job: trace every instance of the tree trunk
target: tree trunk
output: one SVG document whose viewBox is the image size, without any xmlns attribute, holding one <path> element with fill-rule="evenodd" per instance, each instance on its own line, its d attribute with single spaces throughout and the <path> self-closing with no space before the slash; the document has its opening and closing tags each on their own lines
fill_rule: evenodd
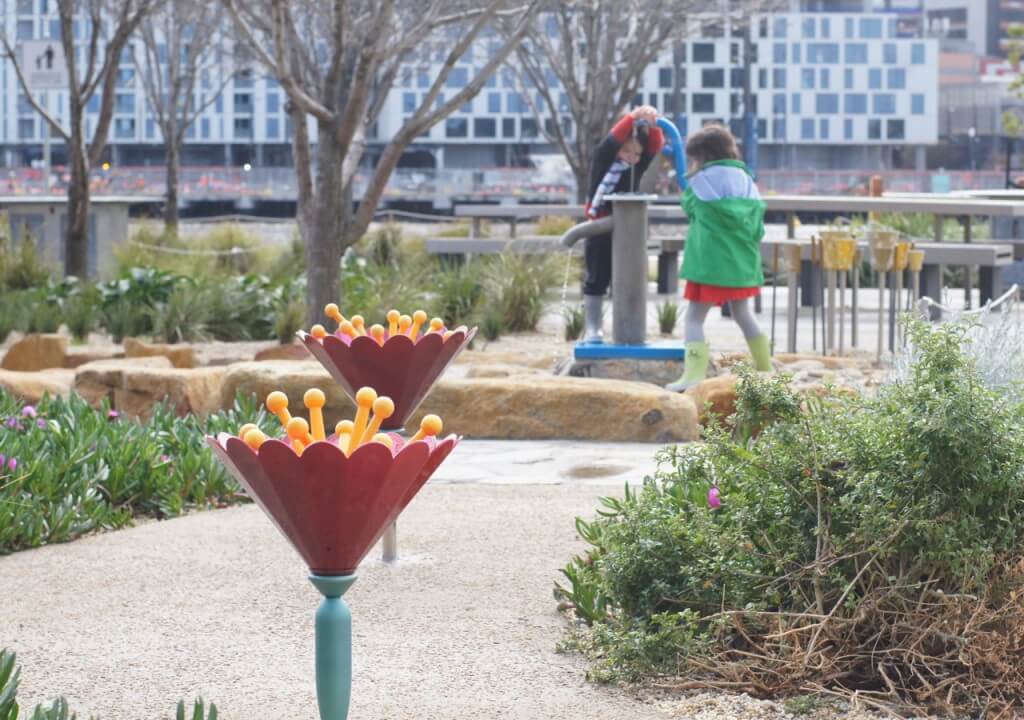
<svg viewBox="0 0 1024 720">
<path fill-rule="evenodd" d="M 313 193 L 312 224 L 304 238 L 306 250 L 307 284 L 307 317 L 310 324 L 322 321 L 324 306 L 329 303 L 342 303 L 340 296 L 340 265 L 342 254 L 342 239 L 341 234 L 347 211 L 342 201 L 343 192 L 342 179 L 343 150 L 337 140 L 337 124 L 320 122 L 318 128 L 316 180 Z"/>
<path fill-rule="evenodd" d="M 67 218 L 65 232 L 65 275 L 85 279 L 88 275 L 88 240 L 89 192 L 89 171 L 80 124 L 74 123 L 68 149 L 69 159 L 71 167 L 70 182 L 67 193 Z"/>
<path fill-rule="evenodd" d="M 166 192 L 165 211 L 164 215 L 165 223 L 165 234 L 170 235 L 177 235 L 179 219 L 179 197 L 178 178 L 180 163 L 180 152 L 178 140 L 174 135 L 170 135 L 170 141 L 167 147 Z"/>
</svg>

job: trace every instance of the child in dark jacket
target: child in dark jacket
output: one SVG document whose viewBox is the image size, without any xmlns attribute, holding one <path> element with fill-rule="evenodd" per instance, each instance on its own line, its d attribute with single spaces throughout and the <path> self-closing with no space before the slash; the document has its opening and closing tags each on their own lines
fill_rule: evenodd
<svg viewBox="0 0 1024 720">
<path fill-rule="evenodd" d="M 609 215 L 612 209 L 605 197 L 617 193 L 636 192 L 643 175 L 664 144 L 664 137 L 660 128 L 656 126 L 657 110 L 650 106 L 641 106 L 620 119 L 596 149 L 592 166 L 586 214 L 590 220 Z M 584 241 L 585 277 L 583 284 L 585 319 L 584 342 L 602 342 L 603 298 L 611 282 L 612 264 L 611 234 L 592 236 Z"/>
</svg>

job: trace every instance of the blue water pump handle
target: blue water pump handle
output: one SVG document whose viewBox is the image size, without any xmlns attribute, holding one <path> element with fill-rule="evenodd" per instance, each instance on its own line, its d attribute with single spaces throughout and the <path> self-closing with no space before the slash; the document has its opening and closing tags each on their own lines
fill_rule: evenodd
<svg viewBox="0 0 1024 720">
<path fill-rule="evenodd" d="M 659 117 L 656 122 L 657 126 L 661 128 L 667 137 L 667 141 L 663 149 L 664 153 L 672 158 L 676 173 L 678 183 L 681 189 L 686 189 L 686 165 L 684 151 L 684 142 L 676 126 L 668 119 L 664 117 Z"/>
</svg>

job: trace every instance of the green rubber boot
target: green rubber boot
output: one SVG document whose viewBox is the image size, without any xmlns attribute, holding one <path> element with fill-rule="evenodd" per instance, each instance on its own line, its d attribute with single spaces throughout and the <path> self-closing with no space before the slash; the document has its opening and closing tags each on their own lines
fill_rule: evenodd
<svg viewBox="0 0 1024 720">
<path fill-rule="evenodd" d="M 665 389 L 674 392 L 682 392 L 696 385 L 706 378 L 710 354 L 708 344 L 703 341 L 692 341 L 685 344 L 684 374 L 676 381 L 666 385 Z"/>
<path fill-rule="evenodd" d="M 754 366 L 757 371 L 764 372 L 770 372 L 773 368 L 771 357 L 771 351 L 770 338 L 766 335 L 762 334 L 752 339 L 746 340 L 754 361 Z"/>
</svg>

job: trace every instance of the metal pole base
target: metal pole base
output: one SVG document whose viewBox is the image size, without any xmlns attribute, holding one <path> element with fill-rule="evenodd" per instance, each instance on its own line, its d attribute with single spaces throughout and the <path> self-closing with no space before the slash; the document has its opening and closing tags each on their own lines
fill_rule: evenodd
<svg viewBox="0 0 1024 720">
<path fill-rule="evenodd" d="M 316 686 L 319 711 L 321 720 L 347 720 L 351 693 L 352 660 L 351 641 L 351 614 L 342 596 L 356 580 L 356 575 L 340 576 L 321 576 L 312 574 L 308 577 L 313 585 L 325 596 L 315 614 L 315 648 Z"/>
<path fill-rule="evenodd" d="M 383 562 L 391 563 L 397 561 L 397 521 L 388 526 L 385 531 L 382 538 L 382 558 Z"/>
</svg>

